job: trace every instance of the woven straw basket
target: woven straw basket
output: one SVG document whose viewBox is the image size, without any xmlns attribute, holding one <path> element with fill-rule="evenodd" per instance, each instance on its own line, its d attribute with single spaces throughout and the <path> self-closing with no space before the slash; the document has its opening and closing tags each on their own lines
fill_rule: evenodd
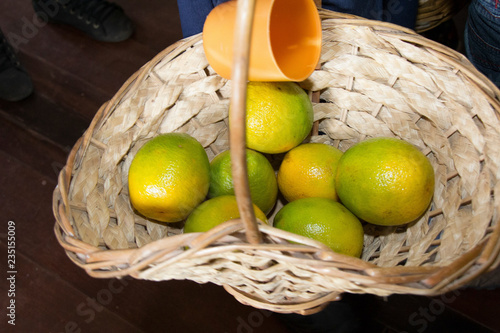
<svg viewBox="0 0 500 333">
<path fill-rule="evenodd" d="M 415 30 L 420 33 L 427 31 L 436 27 L 442 23 L 449 20 L 467 5 L 471 1 L 467 0 L 419 0 L 419 4 L 418 9 Z"/>
<path fill-rule="evenodd" d="M 285 313 L 314 313 L 343 293 L 367 293 L 382 296 L 393 294 L 437 295 L 462 286 L 498 264 L 500 225 L 500 181 L 500 91 L 471 65 L 461 54 L 397 26 L 320 9 L 323 28 L 323 46 L 319 68 L 300 85 L 312 96 L 317 130 L 307 141 L 328 143 L 344 151 L 358 141 L 377 136 L 399 137 L 414 144 L 429 158 L 435 169 L 436 185 L 434 198 L 429 210 L 419 221 L 400 227 L 365 226 L 365 245 L 361 259 L 336 254 L 318 242 L 264 225 L 258 225 L 259 242 L 249 241 L 247 221 L 237 220 L 229 221 L 205 233 L 182 234 L 182 223 L 163 224 L 150 221 L 135 213 L 129 202 L 127 180 L 128 168 L 136 152 L 149 139 L 161 133 L 172 132 L 188 133 L 201 142 L 210 158 L 229 148 L 228 115 L 232 83 L 214 73 L 204 55 L 201 34 L 182 40 L 164 50 L 132 76 L 109 102 L 102 106 L 84 135 L 73 148 L 54 192 L 55 234 L 70 259 L 93 277 L 110 278 L 128 275 L 140 279 L 161 281 L 179 279 L 221 285 L 239 301 L 254 307 Z"/>
</svg>

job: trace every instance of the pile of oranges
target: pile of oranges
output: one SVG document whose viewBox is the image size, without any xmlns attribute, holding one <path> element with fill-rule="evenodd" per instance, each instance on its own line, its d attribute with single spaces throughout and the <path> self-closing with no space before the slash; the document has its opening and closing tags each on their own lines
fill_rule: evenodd
<svg viewBox="0 0 500 333">
<path fill-rule="evenodd" d="M 367 223 L 385 226 L 403 225 L 417 220 L 428 210 L 434 191 L 434 170 L 427 157 L 411 144 L 400 139 L 384 137 L 363 140 L 343 152 L 331 145 L 319 143 L 304 143 L 312 128 L 314 115 L 312 104 L 307 95 L 295 82 L 249 82 L 247 90 L 246 129 L 248 181 L 255 214 L 260 222 L 322 242 L 336 252 L 358 257 L 362 254 L 364 234 L 363 224 Z M 198 141 L 187 134 L 167 133 L 151 139 L 136 153 L 129 170 L 128 187 L 131 204 L 138 213 L 148 218 L 162 222 L 184 222 L 184 232 L 204 232 L 221 223 L 239 217 L 231 172 L 230 150 L 220 153 L 210 162 L 204 149 Z M 285 154 L 277 170 L 273 168 L 268 158 L 271 154 Z M 281 196 L 284 206 L 277 212 L 272 211 Z"/>
</svg>

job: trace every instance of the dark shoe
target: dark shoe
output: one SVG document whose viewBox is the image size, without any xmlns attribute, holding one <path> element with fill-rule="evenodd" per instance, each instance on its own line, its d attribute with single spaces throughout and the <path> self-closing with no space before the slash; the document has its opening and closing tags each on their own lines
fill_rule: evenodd
<svg viewBox="0 0 500 333">
<path fill-rule="evenodd" d="M 33 85 L 29 76 L 20 63 L 11 46 L 7 41 L 2 32 L 0 30 L 0 99 L 11 101 L 19 101 L 29 96 L 33 91 Z"/>
<path fill-rule="evenodd" d="M 61 23 L 70 25 L 82 31 L 91 37 L 99 41 L 110 42 L 118 42 L 123 41 L 129 38 L 133 32 L 133 24 L 130 19 L 126 16 L 122 8 L 115 4 L 102 0 L 33 0 L 32 2 L 36 14 L 43 20 L 50 22 Z"/>
</svg>

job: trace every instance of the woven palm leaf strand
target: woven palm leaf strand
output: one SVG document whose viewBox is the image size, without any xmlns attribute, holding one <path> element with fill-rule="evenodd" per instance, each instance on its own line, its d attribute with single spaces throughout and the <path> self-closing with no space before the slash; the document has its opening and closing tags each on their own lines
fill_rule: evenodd
<svg viewBox="0 0 500 333">
<path fill-rule="evenodd" d="M 430 30 L 451 19 L 467 5 L 471 1 L 465 0 L 419 0 L 418 10 L 417 13 L 415 30 L 420 33 Z M 394 6 L 393 9 L 398 10 L 398 6 Z"/>
<path fill-rule="evenodd" d="M 210 158 L 229 148 L 228 111 L 231 94 L 231 82 L 219 77 L 209 65 L 204 55 L 201 35 L 179 41 L 159 54 L 131 77 L 110 101 L 99 110 L 87 131 L 73 148 L 54 192 L 53 207 L 56 223 L 54 229 L 59 242 L 73 262 L 93 277 L 108 278 L 129 275 L 135 278 L 160 281 L 182 279 L 221 285 L 239 301 L 252 306 L 280 312 L 312 313 L 344 293 L 367 293 L 383 296 L 396 293 L 434 295 L 462 286 L 498 264 L 500 226 L 498 222 L 500 212 L 500 149 L 499 90 L 473 67 L 462 55 L 400 27 L 327 11 L 320 10 L 323 26 L 323 47 L 319 68 L 300 85 L 309 92 L 320 96 L 313 106 L 318 131 L 307 140 L 330 144 L 344 151 L 360 140 L 381 136 L 399 137 L 412 143 L 428 157 L 435 169 L 436 187 L 431 208 L 417 221 L 406 226 L 387 228 L 365 225 L 365 248 L 361 259 L 336 254 L 320 243 L 264 225 L 257 226 L 263 239 L 259 244 L 247 243 L 243 221 L 230 221 L 202 234 L 182 234 L 182 223 L 164 224 L 149 220 L 137 214 L 130 205 L 127 183 L 128 168 L 136 152 L 149 139 L 161 133 L 172 132 L 188 133 L 201 142 Z M 279 156 L 272 156 L 278 164 Z"/>
</svg>

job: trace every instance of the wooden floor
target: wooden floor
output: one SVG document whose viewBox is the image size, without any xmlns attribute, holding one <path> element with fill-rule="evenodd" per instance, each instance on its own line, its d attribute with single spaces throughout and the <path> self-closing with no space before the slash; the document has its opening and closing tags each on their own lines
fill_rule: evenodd
<svg viewBox="0 0 500 333">
<path fill-rule="evenodd" d="M 128 77 L 160 51 L 181 38 L 180 25 L 175 0 L 117 0 L 136 24 L 136 32 L 130 40 L 116 44 L 95 42 L 75 30 L 56 25 L 43 25 L 34 18 L 30 1 L 0 1 L 0 26 L 6 35 L 16 42 L 19 56 L 32 77 L 35 85 L 35 93 L 26 100 L 16 103 L 0 102 L 0 245 L 2 277 L 0 284 L 0 332 L 207 332 L 270 332 L 277 333 L 294 332 L 287 324 L 300 325 L 294 317 L 262 312 L 238 303 L 220 287 L 210 284 L 200 285 L 187 281 L 152 282 L 132 280 L 105 280 L 91 278 L 68 259 L 53 235 L 52 193 L 57 181 L 57 174 L 64 164 L 69 150 L 87 127 L 100 105 L 111 98 Z M 465 289 L 434 298 L 411 296 L 392 296 L 385 299 L 366 295 L 346 295 L 344 302 L 333 305 L 333 311 L 347 304 L 362 324 L 362 332 L 500 332 L 500 291 Z M 7 283 L 7 237 L 9 220 L 15 223 L 15 284 Z M 15 300 L 15 326 L 9 325 L 5 312 L 11 300 Z M 8 293 L 15 290 L 15 296 Z"/>
</svg>

